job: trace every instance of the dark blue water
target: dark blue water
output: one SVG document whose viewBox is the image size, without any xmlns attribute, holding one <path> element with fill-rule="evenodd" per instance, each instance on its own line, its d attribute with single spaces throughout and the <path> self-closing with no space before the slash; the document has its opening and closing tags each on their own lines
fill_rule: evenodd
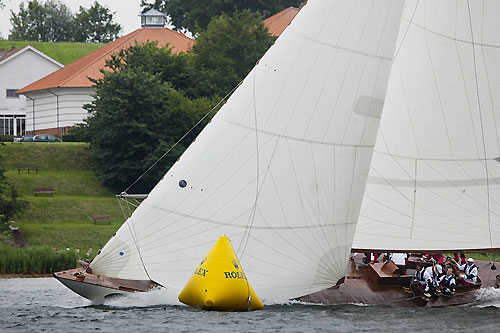
<svg viewBox="0 0 500 333">
<path fill-rule="evenodd" d="M 37 279 L 0 279 L 0 332 L 83 332 L 95 330 L 105 332 L 192 332 L 197 331 L 224 332 L 380 332 L 500 332 L 500 290 L 489 289 L 480 294 L 480 298 L 476 303 L 467 306 L 424 309 L 405 309 L 388 306 L 343 305 L 333 306 L 294 304 L 284 304 L 266 305 L 263 310 L 246 313 L 233 313 L 209 312 L 187 307 L 178 303 L 175 296 L 164 290 L 143 294 L 132 294 L 126 297 L 109 301 L 103 305 L 94 305 L 67 289 L 53 278 L 39 278 Z"/>
</svg>

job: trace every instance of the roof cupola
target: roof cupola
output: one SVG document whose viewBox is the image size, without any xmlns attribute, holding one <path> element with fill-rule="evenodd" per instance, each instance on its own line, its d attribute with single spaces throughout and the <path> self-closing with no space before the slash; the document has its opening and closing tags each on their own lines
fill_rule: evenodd
<svg viewBox="0 0 500 333">
<path fill-rule="evenodd" d="M 150 9 L 150 10 L 140 15 L 141 19 L 141 27 L 146 27 L 150 28 L 153 27 L 164 28 L 166 23 L 166 15 L 163 13 L 155 9 Z"/>
</svg>

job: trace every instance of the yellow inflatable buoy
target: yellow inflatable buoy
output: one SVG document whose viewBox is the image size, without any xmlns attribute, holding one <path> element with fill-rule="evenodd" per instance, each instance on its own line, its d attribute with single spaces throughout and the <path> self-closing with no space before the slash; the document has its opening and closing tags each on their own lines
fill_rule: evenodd
<svg viewBox="0 0 500 333">
<path fill-rule="evenodd" d="M 229 240 L 228 236 L 221 236 L 214 245 L 195 271 L 181 292 L 178 297 L 179 301 L 185 304 L 209 310 L 230 311 L 243 311 L 258 310 L 262 308 L 263 304 L 255 293 L 248 281 L 241 267 Z"/>
</svg>

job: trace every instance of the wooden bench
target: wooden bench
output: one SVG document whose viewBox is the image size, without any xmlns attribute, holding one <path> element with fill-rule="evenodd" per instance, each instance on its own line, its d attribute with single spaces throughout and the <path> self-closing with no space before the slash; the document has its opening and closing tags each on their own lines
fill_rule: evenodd
<svg viewBox="0 0 500 333">
<path fill-rule="evenodd" d="M 18 174 L 22 171 L 20 170 L 26 169 L 28 174 L 30 173 L 30 170 L 35 170 L 36 175 L 38 173 L 39 165 L 33 164 L 19 164 L 16 166 L 18 173 Z"/>
<path fill-rule="evenodd" d="M 39 194 L 50 194 L 52 197 L 54 193 L 54 188 L 49 186 L 45 186 L 43 187 L 35 187 L 34 189 L 34 193 L 36 197 Z"/>
<path fill-rule="evenodd" d="M 95 215 L 91 217 L 93 218 L 94 224 L 97 224 L 97 222 L 107 222 L 107 224 L 110 224 L 110 220 L 111 220 L 109 215 Z"/>
</svg>

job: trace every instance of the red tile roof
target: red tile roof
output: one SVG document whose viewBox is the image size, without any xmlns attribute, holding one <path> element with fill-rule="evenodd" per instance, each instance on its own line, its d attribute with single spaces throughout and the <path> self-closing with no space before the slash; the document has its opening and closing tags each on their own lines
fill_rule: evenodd
<svg viewBox="0 0 500 333">
<path fill-rule="evenodd" d="M 141 28 L 108 44 L 85 56 L 35 82 L 17 91 L 17 93 L 22 93 L 59 87 L 91 87 L 92 85 L 88 78 L 89 77 L 97 79 L 102 77 L 100 70 L 105 67 L 105 62 L 113 54 L 117 53 L 122 49 L 134 44 L 135 42 L 142 43 L 149 41 L 158 41 L 158 46 L 165 46 L 168 44 L 176 53 L 188 51 L 192 48 L 195 41 L 181 33 L 176 32 L 167 28 Z"/>
<path fill-rule="evenodd" d="M 0 50 L 0 62 L 8 58 L 19 51 L 23 49 L 24 48 L 10 48 L 12 49 Z"/>
<path fill-rule="evenodd" d="M 270 33 L 274 36 L 280 36 L 285 29 L 292 21 L 299 11 L 299 8 L 290 7 L 264 20 L 264 24 L 268 27 Z"/>
</svg>

